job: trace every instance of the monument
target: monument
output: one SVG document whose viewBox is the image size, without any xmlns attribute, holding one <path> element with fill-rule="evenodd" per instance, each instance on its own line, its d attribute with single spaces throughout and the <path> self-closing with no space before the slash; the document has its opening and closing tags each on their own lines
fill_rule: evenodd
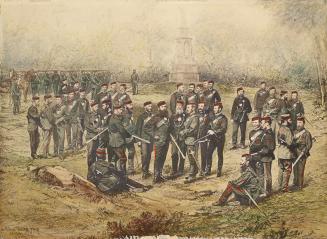
<svg viewBox="0 0 327 239">
<path fill-rule="evenodd" d="M 184 23 L 179 29 L 179 34 L 176 40 L 176 51 L 174 61 L 173 60 L 172 70 L 169 76 L 169 81 L 174 82 L 198 82 L 199 80 L 198 68 L 193 56 L 192 42 L 192 38 L 190 34 L 188 29 Z"/>
</svg>

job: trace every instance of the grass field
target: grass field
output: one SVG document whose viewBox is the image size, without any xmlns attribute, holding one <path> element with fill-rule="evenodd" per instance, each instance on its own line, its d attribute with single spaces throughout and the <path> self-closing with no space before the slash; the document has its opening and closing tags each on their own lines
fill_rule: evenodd
<svg viewBox="0 0 327 239">
<path fill-rule="evenodd" d="M 124 224 L 128 223 L 133 216 L 137 216 L 146 211 L 153 213 L 160 210 L 168 215 L 178 212 L 182 214 L 178 222 L 178 227 L 167 228 L 167 234 L 186 236 L 248 236 L 259 238 L 327 238 L 327 195 L 326 191 L 327 173 L 326 121 L 312 121 L 313 125 L 307 127 L 317 139 L 308 162 L 305 177 L 306 186 L 303 191 L 284 194 L 276 194 L 259 205 L 267 216 L 263 216 L 259 209 L 237 206 L 230 206 L 221 208 L 210 206 L 218 198 L 228 181 L 238 176 L 239 172 L 239 158 L 246 150 L 229 151 L 232 128 L 230 124 L 227 133 L 227 143 L 225 147 L 225 159 L 222 178 L 215 178 L 215 173 L 206 179 L 197 181 L 193 184 L 185 185 L 182 179 L 155 186 L 150 191 L 142 193 L 124 193 L 110 198 L 108 202 L 95 203 L 71 190 L 51 187 L 30 178 L 28 166 L 59 165 L 84 177 L 86 176 L 86 167 L 85 150 L 78 154 L 67 156 L 65 160 L 60 162 L 59 158 L 30 160 L 29 140 L 26 128 L 26 113 L 28 105 L 22 103 L 22 112 L 17 116 L 12 115 L 11 110 L 8 106 L 8 99 L 6 95 L 1 95 L 2 109 L 0 113 L 0 133 L 2 137 L 4 151 L 1 156 L 0 187 L 1 198 L 0 211 L 0 238 L 110 238 L 107 229 L 107 221 L 120 221 Z M 175 85 L 161 83 L 142 87 L 141 94 L 132 98 L 135 104 L 135 115 L 139 114 L 143 102 L 149 100 L 156 102 L 160 100 L 169 100 L 169 95 L 174 91 Z M 235 89 L 220 87 L 225 113 L 228 118 L 235 93 Z M 309 118 L 313 108 L 312 102 L 315 96 L 309 92 L 301 92 L 301 97 Z M 273 161 L 273 182 L 276 189 L 277 162 Z M 145 184 L 152 184 L 152 180 L 141 180 L 141 174 L 136 174 L 133 178 Z M 256 89 L 246 89 L 246 95 L 252 100 Z M 171 165 L 170 150 L 165 165 L 167 173 Z M 136 162 L 140 163 L 140 153 L 138 147 Z M 213 169 L 216 168 L 217 156 L 215 152 Z"/>
</svg>

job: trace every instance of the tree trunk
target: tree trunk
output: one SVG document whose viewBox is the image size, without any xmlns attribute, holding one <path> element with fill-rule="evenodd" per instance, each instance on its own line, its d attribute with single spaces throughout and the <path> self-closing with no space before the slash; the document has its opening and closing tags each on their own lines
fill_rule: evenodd
<svg viewBox="0 0 327 239">
<path fill-rule="evenodd" d="M 321 76 L 322 75 L 321 72 L 319 63 L 317 57 L 315 57 L 316 68 L 317 74 L 317 78 L 320 90 L 321 100 L 321 105 L 324 106 L 325 102 L 325 100 L 326 90 L 324 85 L 323 82 L 324 81 Z"/>
</svg>

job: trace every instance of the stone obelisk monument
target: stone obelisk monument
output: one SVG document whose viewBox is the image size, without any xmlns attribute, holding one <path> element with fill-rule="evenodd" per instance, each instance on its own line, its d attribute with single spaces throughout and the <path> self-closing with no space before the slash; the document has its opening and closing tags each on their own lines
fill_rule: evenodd
<svg viewBox="0 0 327 239">
<path fill-rule="evenodd" d="M 183 17 L 181 26 L 179 29 L 179 33 L 176 39 L 176 51 L 174 60 L 172 66 L 172 70 L 169 76 L 169 81 L 174 82 L 198 82 L 199 80 L 198 67 L 194 59 L 193 55 L 192 42 L 192 38 L 189 31 L 188 27 L 186 25 Z"/>
</svg>

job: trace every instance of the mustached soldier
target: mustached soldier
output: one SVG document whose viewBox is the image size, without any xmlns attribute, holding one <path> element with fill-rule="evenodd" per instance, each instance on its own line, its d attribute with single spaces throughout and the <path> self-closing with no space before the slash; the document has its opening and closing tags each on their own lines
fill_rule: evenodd
<svg viewBox="0 0 327 239">
<path fill-rule="evenodd" d="M 204 92 L 206 105 L 206 111 L 208 111 L 208 112 L 213 110 L 214 103 L 217 102 L 221 102 L 221 98 L 217 90 L 213 88 L 214 84 L 214 81 L 211 80 L 206 83 L 208 83 L 207 88 Z"/>
<path fill-rule="evenodd" d="M 213 107 L 213 111 L 209 116 L 209 128 L 208 132 L 209 136 L 209 140 L 207 154 L 207 163 L 205 173 L 205 175 L 211 175 L 212 157 L 215 149 L 217 149 L 218 158 L 217 177 L 220 177 L 223 165 L 223 154 L 225 142 L 225 134 L 227 130 L 228 125 L 228 121 L 226 116 L 222 113 L 223 105 L 221 102 L 216 102 Z"/>
<path fill-rule="evenodd" d="M 198 137 L 199 131 L 199 117 L 197 113 L 196 115 L 195 109 L 196 105 L 192 103 L 189 103 L 186 107 L 186 111 L 187 117 L 184 123 L 184 129 L 179 132 L 180 137 L 185 140 L 185 143 L 187 151 L 187 156 L 189 161 L 190 169 L 189 174 L 185 181 L 185 183 L 189 183 L 195 180 L 197 174 L 199 169 L 198 166 L 196 154 L 196 150 L 195 141 Z"/>
<path fill-rule="evenodd" d="M 297 118 L 299 117 L 303 117 L 304 115 L 304 110 L 303 103 L 299 100 L 298 96 L 298 92 L 296 91 L 292 91 L 291 96 L 291 98 L 289 102 L 289 112 L 291 116 L 292 124 L 292 130 L 296 130 L 297 126 Z"/>
<path fill-rule="evenodd" d="M 80 128 L 78 136 L 78 144 L 81 149 L 83 146 L 83 137 L 85 130 L 85 121 L 86 117 L 90 110 L 90 105 L 88 100 L 86 97 L 86 92 L 84 88 L 80 89 L 79 108 L 78 113 L 79 111 L 79 116 Z"/>
<path fill-rule="evenodd" d="M 276 88 L 274 87 L 270 87 L 269 92 L 269 97 L 267 98 L 263 108 L 263 115 L 271 117 L 272 121 L 272 122 L 271 126 L 274 133 L 276 133 L 276 126 L 278 121 L 278 117 L 280 110 L 280 105 L 276 95 Z"/>
<path fill-rule="evenodd" d="M 300 159 L 294 166 L 294 176 L 293 185 L 298 189 L 302 189 L 304 184 L 304 173 L 306 162 L 308 158 L 310 155 L 310 151 L 312 147 L 312 137 L 310 132 L 304 127 L 305 123 L 305 118 L 303 117 L 298 117 L 297 120 L 297 128 L 294 132 L 294 139 L 296 155 L 297 158 L 300 157 Z"/>
<path fill-rule="evenodd" d="M 249 193 L 253 200 L 257 201 L 259 197 L 260 193 L 260 185 L 259 180 L 255 172 L 251 166 L 249 166 L 250 162 L 251 155 L 247 154 L 243 154 L 240 162 L 241 168 L 241 176 L 238 178 L 229 182 L 228 183 L 226 188 L 220 197 L 218 201 L 213 204 L 215 206 L 222 206 L 226 205 L 232 194 L 234 194 L 234 199 L 242 205 L 248 205 L 252 203 L 247 193 Z"/>
<path fill-rule="evenodd" d="M 235 99 L 234 100 L 231 112 L 231 120 L 233 123 L 232 147 L 231 150 L 236 149 L 237 149 L 237 145 L 238 129 L 240 128 L 241 133 L 241 137 L 240 142 L 241 148 L 245 148 L 245 140 L 246 126 L 248 119 L 248 114 L 251 113 L 252 109 L 251 104 L 248 98 L 244 96 L 244 90 L 242 87 L 238 87 L 240 88 L 237 88 L 237 95 Z"/>
<path fill-rule="evenodd" d="M 195 85 L 196 84 L 192 83 L 190 85 L 189 83 L 189 88 L 187 93 L 186 94 L 185 99 L 186 97 L 186 106 L 188 103 L 192 103 L 196 105 L 196 109 L 197 108 L 198 100 L 198 96 L 196 92 L 195 91 Z"/>
<path fill-rule="evenodd" d="M 75 92 L 71 90 L 68 94 L 68 98 L 66 104 L 66 113 L 65 111 L 66 117 L 66 129 L 67 143 L 69 147 L 68 149 L 72 149 L 72 150 L 76 151 L 78 146 L 78 140 L 80 127 L 79 118 L 79 104 L 78 100 L 75 99 Z"/>
<path fill-rule="evenodd" d="M 127 150 L 128 154 L 128 174 L 132 175 L 135 174 L 135 167 L 134 163 L 135 153 L 135 148 L 134 143 L 135 145 L 135 140 L 132 136 L 132 135 L 136 135 L 136 124 L 134 120 L 133 113 L 133 102 L 130 100 L 124 103 L 123 121 L 123 125 L 126 130 L 131 136 L 125 139 L 125 146 Z"/>
<path fill-rule="evenodd" d="M 125 148 L 126 144 L 125 139 L 131 137 L 130 133 L 124 128 L 123 123 L 123 107 L 120 105 L 114 105 L 114 109 L 113 114 L 110 119 L 108 128 L 109 130 L 109 145 L 111 148 L 113 152 L 113 156 L 117 159 L 118 159 L 118 166 L 119 170 L 126 174 L 126 164 L 127 158 L 125 152 Z"/>
<path fill-rule="evenodd" d="M 250 140 L 249 151 L 250 155 L 253 155 L 257 153 L 261 150 L 263 146 L 262 144 L 263 130 L 261 127 L 261 117 L 257 116 L 256 116 L 251 119 L 253 129 L 249 132 L 249 142 Z M 259 158 L 257 157 L 253 157 L 253 160 L 250 160 L 249 164 L 255 171 L 256 169 L 256 164 L 259 160 Z"/>
<path fill-rule="evenodd" d="M 186 102 L 186 98 L 184 94 L 184 87 L 183 83 L 178 83 L 176 86 L 177 90 L 171 95 L 170 100 L 170 110 L 172 114 L 175 114 L 176 109 L 176 105 L 177 101 L 181 101 Z"/>
<path fill-rule="evenodd" d="M 177 113 L 171 115 L 170 119 L 172 127 L 172 134 L 183 153 L 185 156 L 186 150 L 186 146 L 183 139 L 179 136 L 180 131 L 184 129 L 184 123 L 186 119 L 186 115 L 184 111 L 184 102 L 180 100 L 179 99 L 176 103 L 176 108 L 175 112 Z M 172 144 L 171 150 L 172 164 L 172 170 L 171 175 L 172 177 L 176 177 L 182 175 L 184 172 L 184 167 L 185 159 L 182 157 L 175 144 Z"/>
<path fill-rule="evenodd" d="M 32 104 L 28 109 L 27 116 L 28 124 L 27 128 L 30 138 L 30 143 L 31 155 L 32 159 L 36 159 L 38 157 L 37 155 L 37 151 L 39 144 L 40 140 L 39 139 L 39 133 L 38 129 L 40 125 L 40 117 L 38 108 L 39 106 L 39 97 L 37 96 L 33 96 L 32 99 Z"/>
<path fill-rule="evenodd" d="M 128 95 L 126 91 L 127 87 L 126 84 L 120 84 L 119 91 L 113 99 L 112 97 L 113 104 L 119 105 L 123 105 L 125 101 L 127 101 L 131 100 L 130 95 L 129 97 L 129 93 Z"/>
<path fill-rule="evenodd" d="M 278 178 L 279 190 L 283 192 L 287 192 L 288 191 L 289 181 L 291 175 L 292 169 L 292 163 L 295 157 L 294 153 L 292 149 L 293 141 L 293 134 L 290 128 L 291 128 L 291 123 L 289 114 L 286 114 L 281 116 L 281 125 L 278 131 L 277 136 L 277 140 L 279 144 L 278 149 L 278 159 L 279 173 Z"/>
<path fill-rule="evenodd" d="M 163 167 L 165 162 L 170 140 L 171 127 L 168 114 L 167 105 L 165 101 L 161 101 L 157 103 L 158 109 L 158 113 L 149 120 L 148 123 L 143 126 L 144 130 L 147 134 L 151 135 L 154 140 L 154 150 L 155 154 L 154 169 L 154 178 L 153 183 L 160 183 L 166 180 L 162 174 Z"/>
<path fill-rule="evenodd" d="M 202 100 L 200 100 L 198 104 L 197 113 L 199 117 L 199 138 L 202 138 L 206 136 L 208 131 L 209 125 L 209 116 L 208 112 L 205 111 L 205 103 L 203 98 Z M 203 174 L 205 171 L 207 163 L 207 155 L 208 139 L 206 138 L 198 142 L 199 144 L 199 148 L 201 152 L 201 175 L 199 176 L 203 176 Z"/>
<path fill-rule="evenodd" d="M 143 142 L 138 142 L 138 146 L 141 147 L 142 168 L 142 178 L 145 179 L 151 176 L 151 174 L 149 171 L 149 166 L 151 158 L 151 154 L 153 150 L 153 142 L 152 135 L 145 131 L 144 129 L 146 125 L 150 120 L 153 116 L 152 109 L 152 103 L 151 101 L 147 101 L 143 103 L 144 108 L 144 112 L 138 117 L 136 125 L 137 135 L 138 136 L 151 142 L 150 143 L 150 144 Z"/>
</svg>

